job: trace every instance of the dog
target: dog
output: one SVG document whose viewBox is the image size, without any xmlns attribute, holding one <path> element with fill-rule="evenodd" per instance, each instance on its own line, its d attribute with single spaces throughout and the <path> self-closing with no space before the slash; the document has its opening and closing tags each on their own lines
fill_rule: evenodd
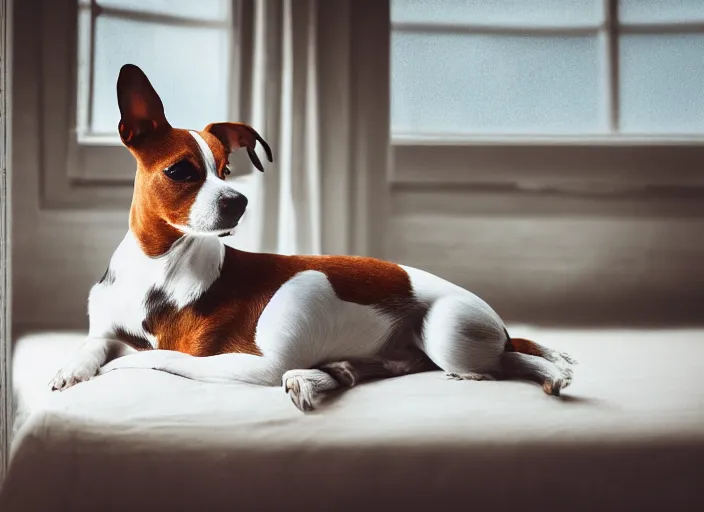
<svg viewBox="0 0 704 512">
<path fill-rule="evenodd" d="M 121 118 L 118 129 L 121 140 L 136 160 L 137 168 L 127 234 L 114 253 L 102 278 L 91 289 L 88 303 L 89 337 L 51 381 L 52 390 L 61 390 L 118 368 L 148 368 L 206 382 L 238 381 L 282 387 L 300 411 L 317 409 L 330 392 L 372 380 L 440 369 L 451 379 L 475 381 L 512 378 L 537 381 L 548 395 L 558 395 L 571 382 L 573 357 L 528 340 L 511 338 L 501 318 L 485 301 L 467 290 L 423 270 L 367 257 L 259 254 L 241 251 L 225 245 L 220 238 L 232 232 L 247 208 L 247 198 L 227 183 L 229 153 L 244 147 L 256 169 L 265 170 L 254 149 L 259 142 L 270 162 L 274 162 L 270 147 L 258 133 L 245 123 L 212 123 L 200 131 L 173 128 L 166 119 L 162 102 L 143 70 L 128 63 L 121 68 L 117 82 L 117 97 Z"/>
</svg>

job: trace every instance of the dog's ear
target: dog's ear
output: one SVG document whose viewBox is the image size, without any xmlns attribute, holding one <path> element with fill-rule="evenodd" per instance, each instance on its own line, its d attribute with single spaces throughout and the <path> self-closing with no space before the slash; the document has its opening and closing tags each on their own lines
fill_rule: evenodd
<svg viewBox="0 0 704 512">
<path fill-rule="evenodd" d="M 259 141 L 263 148 L 269 162 L 273 162 L 272 152 L 266 141 L 251 127 L 242 123 L 233 123 L 226 122 L 222 123 L 213 123 L 206 126 L 204 130 L 212 134 L 220 140 L 229 153 L 240 147 L 245 147 L 250 159 L 255 167 L 262 172 L 264 171 L 263 166 L 255 151 L 256 142 Z"/>
<path fill-rule="evenodd" d="M 140 68 L 132 64 L 124 64 L 120 70 L 117 82 L 117 96 L 121 119 L 117 129 L 124 144 L 131 145 L 138 143 L 146 134 L 165 128 L 170 127 L 165 117 L 163 105 L 161 100 L 145 74 Z"/>
</svg>

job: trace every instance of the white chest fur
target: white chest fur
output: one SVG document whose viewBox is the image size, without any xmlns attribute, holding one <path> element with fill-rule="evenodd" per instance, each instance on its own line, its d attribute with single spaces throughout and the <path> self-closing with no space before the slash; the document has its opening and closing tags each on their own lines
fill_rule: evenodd
<svg viewBox="0 0 704 512">
<path fill-rule="evenodd" d="M 218 277 L 224 260 L 225 246 L 217 237 L 185 236 L 178 240 L 167 253 L 155 258 L 149 257 L 143 253 L 133 233 L 129 230 L 112 257 L 105 279 L 92 287 L 89 298 L 90 337 L 112 337 L 117 329 L 121 329 L 133 335 L 148 339 L 154 348 L 158 347 L 158 341 L 143 329 L 143 322 L 147 315 L 146 299 L 150 291 L 161 290 L 179 310 L 200 297 Z"/>
</svg>

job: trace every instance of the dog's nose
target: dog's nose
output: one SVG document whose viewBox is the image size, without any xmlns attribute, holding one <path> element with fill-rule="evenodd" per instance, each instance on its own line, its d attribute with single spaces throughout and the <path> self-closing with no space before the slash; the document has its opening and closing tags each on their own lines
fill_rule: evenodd
<svg viewBox="0 0 704 512">
<path fill-rule="evenodd" d="M 221 210 L 223 214 L 229 217 L 234 217 L 238 219 L 244 214 L 249 200 L 243 194 L 237 193 L 222 196 L 219 201 Z"/>
</svg>

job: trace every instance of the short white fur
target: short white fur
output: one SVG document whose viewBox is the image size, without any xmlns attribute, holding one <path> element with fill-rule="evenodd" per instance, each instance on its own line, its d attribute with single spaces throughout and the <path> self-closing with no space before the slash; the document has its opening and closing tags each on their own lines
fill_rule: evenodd
<svg viewBox="0 0 704 512">
<path fill-rule="evenodd" d="M 52 386 L 59 389 L 92 378 L 106 361 L 135 351 L 115 338 L 115 329 L 120 328 L 133 335 L 147 339 L 154 348 L 158 348 L 159 340 L 145 330 L 142 323 L 147 314 L 145 300 L 150 289 L 159 287 L 179 310 L 200 297 L 218 277 L 224 260 L 225 246 L 215 237 L 182 237 L 163 256 L 152 258 L 143 253 L 133 233 L 130 229 L 111 258 L 109 269 L 114 279 L 96 283 L 90 291 L 88 305 L 90 323 L 88 340 L 62 367 L 52 381 Z"/>
<path fill-rule="evenodd" d="M 168 299 L 180 309 L 192 302 L 202 295 L 219 276 L 224 258 L 225 247 L 217 238 L 183 236 L 164 255 L 154 258 L 148 256 L 143 253 L 134 235 L 130 229 L 110 260 L 110 270 L 114 277 L 114 283 L 105 282 L 94 285 L 89 296 L 90 337 L 102 338 L 113 336 L 115 327 L 120 327 L 132 334 L 149 339 L 156 349 L 159 341 L 143 330 L 142 323 L 146 316 L 145 300 L 150 289 L 159 288 L 165 292 Z"/>
<path fill-rule="evenodd" d="M 209 146 L 200 134 L 195 131 L 188 131 L 197 143 L 205 166 L 205 179 L 198 192 L 189 213 L 188 225 L 173 225 L 178 229 L 187 234 L 197 234 L 202 233 L 213 234 L 217 230 L 218 234 L 230 231 L 229 229 L 219 230 L 214 229 L 219 217 L 219 200 L 225 191 L 232 190 L 232 187 L 218 176 L 215 158 Z"/>
<path fill-rule="evenodd" d="M 495 311 L 481 298 L 469 291 L 428 272 L 408 266 L 402 266 L 410 278 L 414 294 L 420 301 L 430 305 L 424 319 L 421 336 L 417 344 L 434 363 L 447 372 L 465 374 L 494 372 L 499 370 L 506 339 L 503 322 Z"/>
<path fill-rule="evenodd" d="M 318 271 L 304 271 L 294 276 L 277 290 L 260 317 L 256 330 L 256 340 L 262 356 L 235 353 L 195 358 L 184 354 L 158 350 L 117 359 L 103 368 L 102 373 L 119 368 L 156 368 L 197 380 L 208 382 L 223 382 L 235 380 L 257 384 L 278 385 L 287 370 L 304 369 L 330 361 L 359 357 L 370 357 L 377 354 L 393 331 L 394 323 L 392 319 L 372 307 L 344 301 L 338 298 L 325 274 Z"/>
</svg>

